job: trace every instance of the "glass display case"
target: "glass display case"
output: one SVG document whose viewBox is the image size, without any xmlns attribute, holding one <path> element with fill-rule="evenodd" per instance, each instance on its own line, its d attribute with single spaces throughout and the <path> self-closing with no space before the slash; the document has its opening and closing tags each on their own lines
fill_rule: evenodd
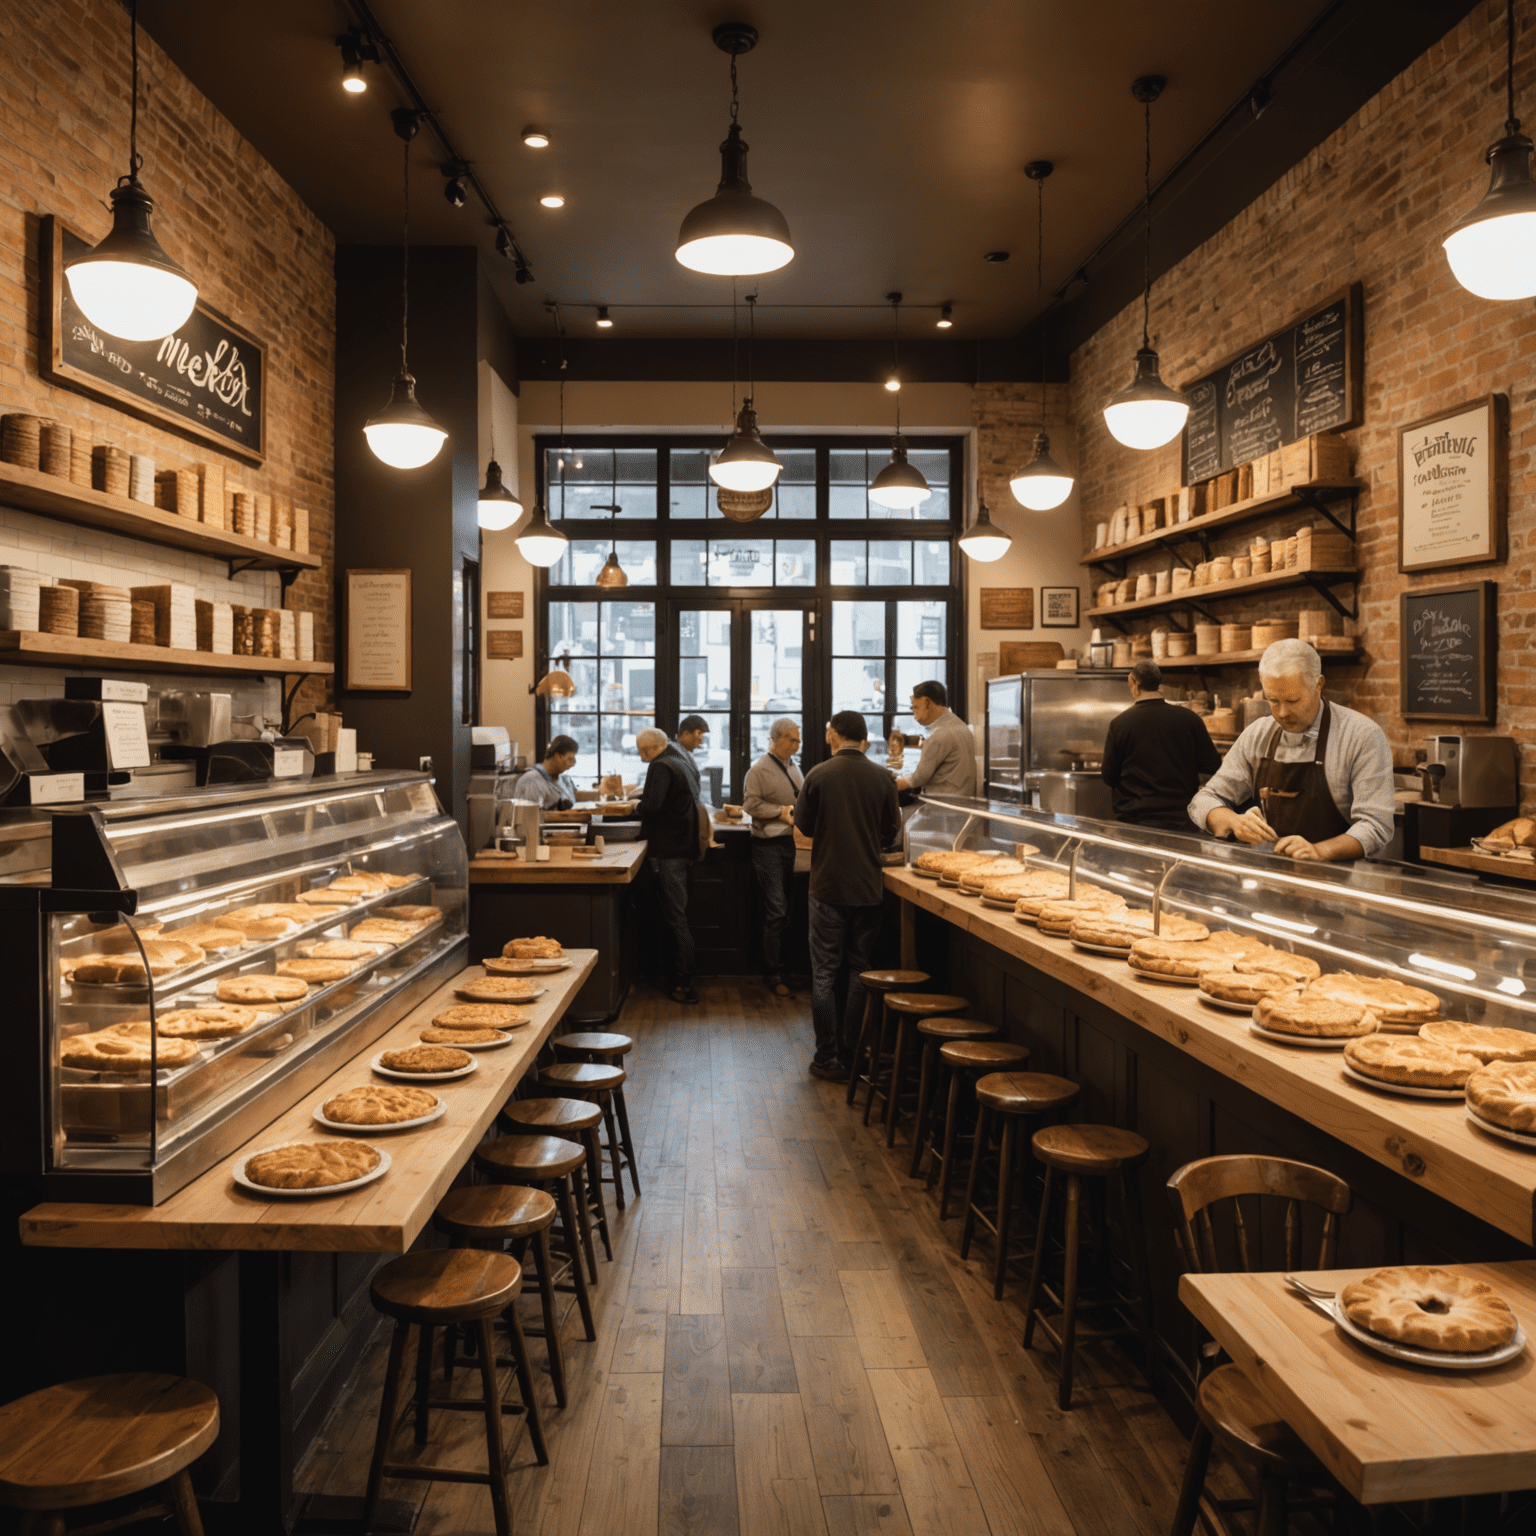
<svg viewBox="0 0 1536 1536">
<path fill-rule="evenodd" d="M 117 802 L 52 815 L 52 881 L 36 899 L 38 1097 L 30 1123 L 7 1134 L 13 1173 L 35 1175 L 53 1198 L 156 1203 L 206 1170 L 379 1036 L 448 975 L 467 963 L 467 857 L 462 835 L 422 774 L 367 773 L 314 781 L 197 791 L 170 800 Z M 16 891 L 4 916 L 20 951 L 23 904 Z"/>
<path fill-rule="evenodd" d="M 1365 859 L 1351 864 L 1300 862 L 1211 838 L 1041 812 L 993 801 L 927 797 L 905 825 L 908 862 L 933 849 L 975 849 L 1013 856 L 1025 845 L 1028 867 L 1052 867 L 1121 894 L 1130 907 L 1189 916 L 1213 929 L 1226 928 L 1316 959 L 1324 970 L 1390 977 L 1438 993 L 1443 1018 L 1536 1030 L 1536 897 L 1438 869 Z"/>
</svg>

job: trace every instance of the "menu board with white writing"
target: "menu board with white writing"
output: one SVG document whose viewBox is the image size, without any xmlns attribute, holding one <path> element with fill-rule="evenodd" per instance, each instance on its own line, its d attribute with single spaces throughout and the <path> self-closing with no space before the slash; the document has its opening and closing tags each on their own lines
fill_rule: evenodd
<svg viewBox="0 0 1536 1536">
<path fill-rule="evenodd" d="M 347 569 L 346 574 L 346 670 L 344 687 L 348 690 L 409 691 L 411 687 L 411 571 L 407 569 Z"/>
<path fill-rule="evenodd" d="M 1440 719 L 1492 723 L 1495 716 L 1494 673 L 1497 583 L 1487 581 L 1403 592 L 1400 601 L 1400 711 L 1405 719 Z"/>
</svg>

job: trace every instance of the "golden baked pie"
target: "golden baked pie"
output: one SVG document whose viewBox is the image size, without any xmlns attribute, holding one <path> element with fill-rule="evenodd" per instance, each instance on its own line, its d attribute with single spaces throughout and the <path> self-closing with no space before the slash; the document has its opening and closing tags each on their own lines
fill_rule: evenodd
<svg viewBox="0 0 1536 1536">
<path fill-rule="evenodd" d="M 157 937 L 163 930 L 163 923 L 143 923 L 138 925 L 118 924 L 97 934 L 95 938 L 96 949 L 103 953 L 114 953 L 137 952 L 134 936 L 136 932 L 141 941 Z"/>
<path fill-rule="evenodd" d="M 489 1028 L 504 1029 L 528 1023 L 532 1016 L 528 1009 L 493 1003 L 466 1003 L 451 1006 L 433 1017 L 432 1024 L 437 1027 L 449 1029 L 472 1028 Z"/>
<path fill-rule="evenodd" d="M 277 976 L 298 978 L 310 983 L 326 983 L 342 979 L 352 974 L 356 969 L 355 962 L 314 958 L 294 958 L 279 961 L 276 966 Z"/>
<path fill-rule="evenodd" d="M 199 947 L 188 943 L 152 940 L 144 943 L 142 956 L 136 951 L 113 954 L 95 954 L 82 957 L 75 965 L 73 979 L 82 983 L 107 984 L 145 984 L 151 977 L 165 975 L 205 959 L 205 952 Z"/>
<path fill-rule="evenodd" d="M 418 875 L 405 876 L 386 873 L 381 873 L 375 877 L 382 879 L 386 889 L 393 890 L 407 887 L 418 882 L 422 878 Z"/>
<path fill-rule="evenodd" d="M 428 1044 L 472 1045 L 498 1043 L 510 1039 L 505 1033 L 491 1028 L 457 1029 L 429 1026 L 420 1033 L 420 1040 Z"/>
<path fill-rule="evenodd" d="M 1471 1075 L 1483 1065 L 1476 1057 L 1418 1037 L 1383 1034 L 1349 1042 L 1344 1051 L 1346 1063 L 1360 1075 L 1388 1083 L 1421 1088 L 1452 1089 L 1463 1088 Z"/>
<path fill-rule="evenodd" d="M 559 970 L 570 963 L 562 958 L 559 962 L 516 959 L 500 957 L 487 957 L 480 962 L 483 969 L 490 975 L 521 976 L 540 974 L 547 970 Z"/>
<path fill-rule="evenodd" d="M 1259 1026 L 1275 1033 L 1321 1038 L 1351 1039 L 1375 1034 L 1379 1022 L 1370 1010 L 1361 1005 L 1312 997 L 1305 993 L 1298 996 L 1288 992 L 1283 995 L 1267 995 L 1258 1001 L 1254 1010 L 1254 1019 Z"/>
<path fill-rule="evenodd" d="M 1293 978 L 1262 971 L 1241 971 L 1213 966 L 1199 972 L 1198 988 L 1201 992 L 1219 1000 L 1236 1004 L 1254 1005 L 1267 997 L 1293 992 L 1296 984 Z"/>
<path fill-rule="evenodd" d="M 1058 936 L 1065 936 L 1080 916 L 1103 913 L 1107 909 L 1117 910 L 1124 905 L 1123 900 L 1111 897 L 1107 902 L 1104 898 L 1111 893 L 1096 892 L 1084 897 L 1069 899 L 1064 897 L 1041 901 L 1036 913 L 1037 922 L 1042 932 Z"/>
<path fill-rule="evenodd" d="M 355 960 L 372 957 L 378 954 L 378 946 L 349 939 L 330 939 L 299 945 L 301 953 L 314 959 L 331 960 Z"/>
<path fill-rule="evenodd" d="M 958 884 L 962 890 L 975 895 L 990 881 L 1027 872 L 1025 864 L 1016 858 L 1004 856 L 987 859 L 986 864 L 974 864 L 964 867 L 959 874 Z"/>
<path fill-rule="evenodd" d="M 253 916 L 236 912 L 226 915 L 221 921 L 239 929 L 251 939 L 280 937 L 292 931 L 296 925 L 293 919 L 280 915 Z"/>
<path fill-rule="evenodd" d="M 1511 1028 L 1474 1025 L 1439 1019 L 1423 1024 L 1418 1037 L 1476 1056 L 1482 1063 L 1536 1061 L 1536 1033 Z"/>
<path fill-rule="evenodd" d="M 225 915 L 224 921 L 236 923 L 246 920 L 258 920 L 278 916 L 291 916 L 296 904 L 270 902 L 253 904 L 234 910 Z M 302 915 L 309 916 L 306 907 Z"/>
<path fill-rule="evenodd" d="M 1378 1271 L 1343 1288 L 1338 1297 L 1345 1314 L 1357 1327 L 1388 1340 L 1421 1349 L 1454 1353 L 1477 1353 L 1495 1349 L 1513 1340 L 1519 1327 L 1515 1314 L 1494 1288 L 1474 1277 L 1431 1266 L 1395 1266 Z"/>
<path fill-rule="evenodd" d="M 548 937 L 536 936 L 529 938 L 514 938 L 505 945 L 502 952 L 504 957 L 517 959 L 556 958 L 563 958 L 563 949 L 559 941 Z"/>
<path fill-rule="evenodd" d="M 437 1045 L 426 1045 L 383 1052 L 379 1059 L 382 1066 L 389 1070 L 409 1073 L 432 1074 L 457 1070 L 471 1063 L 472 1059 L 466 1052 Z"/>
<path fill-rule="evenodd" d="M 216 951 L 236 947 L 247 942 L 246 935 L 239 929 L 216 923 L 196 922 L 175 929 L 169 936 L 186 943 L 195 945 L 206 951 Z"/>
<path fill-rule="evenodd" d="M 1016 902 L 1020 897 L 1040 895 L 1065 897 L 1069 883 L 1068 876 L 1053 870 L 1030 870 L 1017 874 L 991 877 L 981 886 L 980 894 L 984 900 Z"/>
<path fill-rule="evenodd" d="M 258 1020 L 259 1014 L 253 1009 L 236 1005 L 174 1009 L 161 1013 L 156 1020 L 157 1031 L 161 1037 L 196 1039 L 214 1039 L 231 1038 L 247 1032 Z"/>
<path fill-rule="evenodd" d="M 392 888 L 383 875 L 364 872 L 344 875 L 332 881 L 326 889 L 339 893 L 353 893 L 366 896 L 385 892 Z"/>
<path fill-rule="evenodd" d="M 498 976 L 487 976 L 468 983 L 457 989 L 457 995 L 474 1002 L 510 1002 L 531 1000 L 534 994 L 541 990 L 536 982 L 522 978 Z"/>
<path fill-rule="evenodd" d="M 954 879 L 959 871 L 982 859 L 991 862 L 1000 855 L 990 855 L 974 850 L 934 850 L 920 856 L 916 863 L 917 867 L 943 877 Z"/>
<path fill-rule="evenodd" d="M 1481 1118 L 1512 1131 L 1536 1133 L 1536 1063 L 1503 1061 L 1486 1065 L 1471 1074 L 1466 1083 L 1466 1101 Z"/>
<path fill-rule="evenodd" d="M 409 904 L 402 904 L 376 909 L 375 917 L 402 923 L 418 928 L 434 924 L 442 919 L 444 915 L 441 909 L 431 905 Z"/>
<path fill-rule="evenodd" d="M 1439 1012 L 1440 998 L 1432 992 L 1391 979 L 1344 972 L 1322 976 L 1306 989 L 1309 994 L 1331 1000 L 1356 1003 L 1373 1011 L 1384 1024 L 1421 1023 L 1435 1017 Z"/>
<path fill-rule="evenodd" d="M 372 1172 L 380 1163 L 380 1155 L 375 1149 L 362 1142 L 339 1140 L 320 1143 L 299 1143 L 258 1153 L 245 1161 L 245 1176 L 250 1182 L 270 1188 L 295 1189 L 321 1188 L 355 1181 Z"/>
<path fill-rule="evenodd" d="M 308 995 L 308 984 L 299 978 L 260 974 L 221 978 L 217 986 L 217 995 L 221 1001 L 248 1004 L 298 1001 Z"/>
<path fill-rule="evenodd" d="M 344 906 L 359 901 L 364 893 L 350 890 L 339 890 L 333 887 L 321 887 L 299 893 L 298 899 L 301 903 L 324 906 Z"/>
<path fill-rule="evenodd" d="M 1015 904 L 1015 915 L 1036 918 L 1044 906 L 1051 903 L 1070 899 L 1080 903 L 1090 903 L 1104 909 L 1117 909 L 1125 907 L 1125 899 L 1119 895 L 1080 880 L 1077 884 L 1076 895 L 1068 899 L 1066 892 L 1068 887 L 1065 880 L 1058 889 L 1045 889 L 1020 896 Z"/>
<path fill-rule="evenodd" d="M 417 930 L 409 925 L 376 918 L 367 918 L 355 925 L 349 932 L 349 937 L 358 942 L 368 942 L 398 945 L 414 937 Z"/>
<path fill-rule="evenodd" d="M 1230 968 L 1235 957 L 1247 953 L 1253 943 L 1228 930 L 1221 930 L 1202 940 L 1184 940 L 1159 937 L 1139 938 L 1132 946 L 1128 961 L 1132 968 L 1155 974 L 1197 978 L 1204 970 L 1214 967 Z"/>
<path fill-rule="evenodd" d="M 1128 909 L 1092 912 L 1080 917 L 1072 924 L 1069 935 L 1075 941 L 1129 950 L 1139 938 L 1150 936 L 1187 941 L 1208 939 L 1209 931 L 1204 925 L 1185 918 L 1179 914 L 1165 912 L 1161 914 L 1161 933 L 1153 935 L 1153 914 L 1148 910 Z"/>
<path fill-rule="evenodd" d="M 371 1084 L 348 1090 L 325 1101 L 321 1107 L 323 1118 L 336 1123 L 383 1125 L 423 1118 L 435 1110 L 441 1100 L 429 1091 L 404 1086 Z"/>
<path fill-rule="evenodd" d="M 1321 974 L 1320 964 L 1308 957 L 1297 955 L 1267 946 L 1261 945 L 1234 961 L 1234 969 L 1243 972 L 1259 971 L 1286 976 L 1303 983 L 1313 980 Z"/>
<path fill-rule="evenodd" d="M 71 1037 L 61 1043 L 60 1062 L 63 1067 L 88 1071 L 132 1074 L 149 1070 L 151 1065 L 149 1033 L 147 1027 L 141 1033 L 123 1030 L 119 1027 Z M 189 1039 L 159 1039 L 155 1047 L 155 1061 L 159 1068 L 181 1066 L 198 1059 L 200 1053 L 196 1044 Z"/>
</svg>

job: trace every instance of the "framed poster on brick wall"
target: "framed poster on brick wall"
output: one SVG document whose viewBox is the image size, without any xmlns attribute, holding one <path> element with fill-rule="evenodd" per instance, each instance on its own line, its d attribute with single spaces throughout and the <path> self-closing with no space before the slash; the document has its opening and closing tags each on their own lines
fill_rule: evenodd
<svg viewBox="0 0 1536 1536">
<path fill-rule="evenodd" d="M 1403 426 L 1398 433 L 1399 569 L 1404 572 L 1439 570 L 1504 560 L 1506 546 L 1508 438 L 1508 396 L 1489 395 Z"/>
</svg>

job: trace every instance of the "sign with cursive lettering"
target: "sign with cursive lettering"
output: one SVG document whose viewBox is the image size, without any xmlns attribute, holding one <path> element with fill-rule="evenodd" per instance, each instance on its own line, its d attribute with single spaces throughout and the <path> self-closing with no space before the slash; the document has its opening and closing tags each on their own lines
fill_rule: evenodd
<svg viewBox="0 0 1536 1536">
<path fill-rule="evenodd" d="M 412 687 L 412 571 L 408 568 L 350 568 L 345 571 L 344 594 L 344 631 L 346 639 L 344 688 L 349 691 L 410 691 Z"/>
<path fill-rule="evenodd" d="M 1400 597 L 1400 712 L 1405 719 L 1437 719 L 1493 723 L 1497 712 L 1494 684 L 1497 584 L 1489 580 L 1448 586 L 1407 590 Z"/>
<path fill-rule="evenodd" d="M 41 371 L 52 380 L 260 464 L 264 457 L 264 345 L 201 301 L 178 333 L 157 341 L 133 342 L 106 335 L 93 326 L 74 303 L 63 275 L 64 262 L 90 247 L 52 215 L 42 220 L 40 269 L 43 273 Z"/>
<path fill-rule="evenodd" d="M 1508 398 L 1491 394 L 1448 411 L 1442 411 L 1398 430 L 1399 569 L 1406 572 L 1445 569 L 1505 559 Z"/>
</svg>

